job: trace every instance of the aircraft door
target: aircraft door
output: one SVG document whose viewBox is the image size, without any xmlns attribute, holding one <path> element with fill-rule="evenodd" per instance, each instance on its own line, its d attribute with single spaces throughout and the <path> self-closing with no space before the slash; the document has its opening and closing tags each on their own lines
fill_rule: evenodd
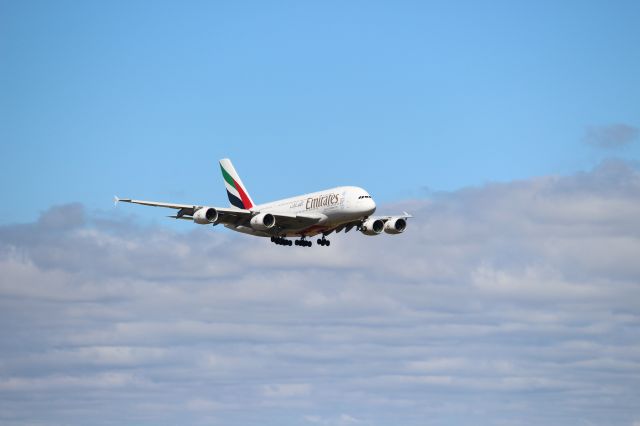
<svg viewBox="0 0 640 426">
<path fill-rule="evenodd" d="M 340 200 L 340 210 L 345 211 L 345 210 L 349 210 L 350 205 L 350 201 L 348 191 L 344 190 L 341 195 Z"/>
</svg>

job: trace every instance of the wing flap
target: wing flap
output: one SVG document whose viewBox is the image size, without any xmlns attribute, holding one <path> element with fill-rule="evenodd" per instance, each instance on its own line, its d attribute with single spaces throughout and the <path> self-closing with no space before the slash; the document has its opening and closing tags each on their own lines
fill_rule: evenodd
<svg viewBox="0 0 640 426">
<path fill-rule="evenodd" d="M 291 215 L 285 214 L 273 213 L 273 215 L 276 219 L 276 225 L 282 229 L 293 230 L 303 229 L 310 226 L 317 224 L 327 219 L 325 215 L 320 214 L 316 215 Z"/>
<path fill-rule="evenodd" d="M 246 225 L 254 214 L 255 213 L 248 210 L 235 209 L 223 208 L 215 208 L 218 212 L 218 222 L 227 225 L 235 225 L 233 226 Z"/>
</svg>

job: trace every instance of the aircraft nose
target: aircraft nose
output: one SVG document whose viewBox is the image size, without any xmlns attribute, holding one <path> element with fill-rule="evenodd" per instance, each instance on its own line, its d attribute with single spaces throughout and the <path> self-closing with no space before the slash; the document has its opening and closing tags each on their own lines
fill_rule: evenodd
<svg viewBox="0 0 640 426">
<path fill-rule="evenodd" d="M 367 215 L 370 215 L 374 213 L 376 209 L 376 205 L 373 199 L 368 199 L 367 208 Z"/>
</svg>

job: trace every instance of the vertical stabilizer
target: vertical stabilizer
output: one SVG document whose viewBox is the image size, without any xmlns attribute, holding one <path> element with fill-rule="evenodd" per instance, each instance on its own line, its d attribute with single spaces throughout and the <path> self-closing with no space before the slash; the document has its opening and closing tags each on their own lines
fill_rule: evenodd
<svg viewBox="0 0 640 426">
<path fill-rule="evenodd" d="M 231 205 L 240 209 L 251 209 L 254 205 L 254 203 L 236 171 L 232 163 L 229 159 L 222 159 L 219 161 L 228 197 Z"/>
</svg>

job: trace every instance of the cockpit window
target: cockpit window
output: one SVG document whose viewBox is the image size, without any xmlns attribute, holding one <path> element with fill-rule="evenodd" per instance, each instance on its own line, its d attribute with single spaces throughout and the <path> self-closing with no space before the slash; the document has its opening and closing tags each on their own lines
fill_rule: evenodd
<svg viewBox="0 0 640 426">
<path fill-rule="evenodd" d="M 368 198 L 372 198 L 371 197 L 370 195 L 362 195 L 364 196 L 359 196 L 358 199 Z"/>
</svg>

